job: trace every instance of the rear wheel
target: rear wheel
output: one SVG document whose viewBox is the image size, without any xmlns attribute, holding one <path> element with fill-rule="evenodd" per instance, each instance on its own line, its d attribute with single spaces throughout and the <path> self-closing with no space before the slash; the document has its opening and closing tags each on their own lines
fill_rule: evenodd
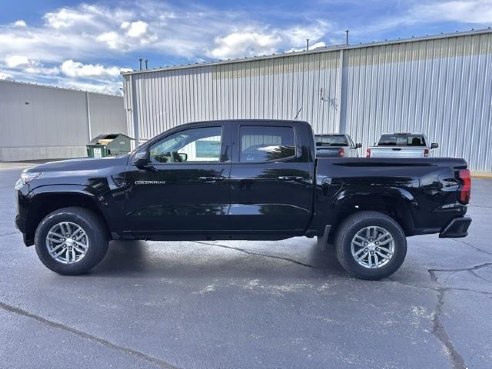
<svg viewBox="0 0 492 369">
<path fill-rule="evenodd" d="M 43 264 L 51 270 L 60 274 L 75 275 L 86 273 L 103 259 L 108 249 L 108 242 L 104 226 L 96 214 L 87 209 L 75 207 L 70 207 L 57 210 L 46 216 L 41 222 L 36 230 L 35 239 L 36 252 Z"/>
<path fill-rule="evenodd" d="M 405 258 L 407 250 L 407 244 L 404 232 L 396 221 L 387 215 L 378 212 L 370 211 L 362 211 L 347 218 L 340 227 L 337 232 L 335 243 L 337 251 L 337 257 L 342 267 L 355 277 L 363 279 L 376 280 L 387 277 L 395 272 L 402 264 Z"/>
</svg>

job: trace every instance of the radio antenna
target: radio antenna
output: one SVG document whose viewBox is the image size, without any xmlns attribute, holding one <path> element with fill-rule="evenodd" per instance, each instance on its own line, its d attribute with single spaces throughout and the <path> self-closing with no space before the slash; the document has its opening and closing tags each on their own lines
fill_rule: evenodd
<svg viewBox="0 0 492 369">
<path fill-rule="evenodd" d="M 299 110 L 298 110 L 296 115 L 295 116 L 293 120 L 297 120 L 298 117 L 303 108 L 302 105 Z"/>
</svg>

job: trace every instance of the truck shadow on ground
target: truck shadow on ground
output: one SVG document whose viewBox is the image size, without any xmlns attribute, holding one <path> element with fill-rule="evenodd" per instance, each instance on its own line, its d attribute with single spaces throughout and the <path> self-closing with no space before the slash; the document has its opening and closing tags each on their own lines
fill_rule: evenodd
<svg viewBox="0 0 492 369">
<path fill-rule="evenodd" d="M 302 245 L 304 252 L 300 253 L 298 248 L 295 252 L 289 253 L 290 244 L 283 250 L 280 245 L 275 250 L 266 251 L 264 247 L 255 247 L 254 242 L 246 248 L 235 247 L 228 244 L 199 242 L 187 242 L 184 251 L 180 243 L 168 242 L 150 243 L 143 241 L 112 241 L 106 258 L 89 274 L 93 276 L 123 277 L 128 276 L 144 276 L 148 278 L 177 277 L 189 278 L 202 277 L 244 277 L 248 278 L 269 277 L 292 277 L 315 278 L 332 275 L 348 276 L 337 261 L 334 249 L 322 250 L 315 241 L 309 240 Z"/>
</svg>

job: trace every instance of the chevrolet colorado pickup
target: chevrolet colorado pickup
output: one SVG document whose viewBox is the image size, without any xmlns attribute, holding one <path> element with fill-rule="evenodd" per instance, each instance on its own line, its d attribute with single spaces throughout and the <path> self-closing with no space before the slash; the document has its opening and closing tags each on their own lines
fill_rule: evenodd
<svg viewBox="0 0 492 369">
<path fill-rule="evenodd" d="M 440 237 L 465 237 L 471 220 L 465 215 L 472 185 L 466 163 L 463 159 L 441 158 L 403 159 L 316 158 L 313 132 L 309 123 L 297 121 L 253 120 L 233 120 L 190 123 L 176 127 L 153 138 L 128 155 L 113 158 L 68 160 L 44 164 L 25 170 L 16 184 L 18 208 L 16 224 L 28 246 L 34 244 L 40 260 L 50 269 L 58 273 L 72 275 L 86 273 L 104 258 L 110 240 L 279 240 L 297 236 L 318 237 L 322 244 L 334 244 L 339 262 L 352 275 L 365 279 L 379 279 L 394 273 L 403 263 L 407 249 L 406 237 L 421 234 L 438 233 Z"/>
</svg>

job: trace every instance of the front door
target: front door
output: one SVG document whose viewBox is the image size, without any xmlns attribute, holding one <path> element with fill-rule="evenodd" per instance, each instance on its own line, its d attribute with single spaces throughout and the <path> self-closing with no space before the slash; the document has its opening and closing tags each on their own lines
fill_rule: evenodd
<svg viewBox="0 0 492 369">
<path fill-rule="evenodd" d="M 152 144 L 149 149 L 150 153 L 150 166 L 144 170 L 132 166 L 127 175 L 127 181 L 130 186 L 126 202 L 126 214 L 132 233 L 164 235 L 182 234 L 185 232 L 196 233 L 201 235 L 227 228 L 227 215 L 230 199 L 230 161 L 228 157 L 228 148 L 225 141 L 224 126 L 219 123 L 217 126 L 203 125 L 177 131 Z"/>
</svg>

